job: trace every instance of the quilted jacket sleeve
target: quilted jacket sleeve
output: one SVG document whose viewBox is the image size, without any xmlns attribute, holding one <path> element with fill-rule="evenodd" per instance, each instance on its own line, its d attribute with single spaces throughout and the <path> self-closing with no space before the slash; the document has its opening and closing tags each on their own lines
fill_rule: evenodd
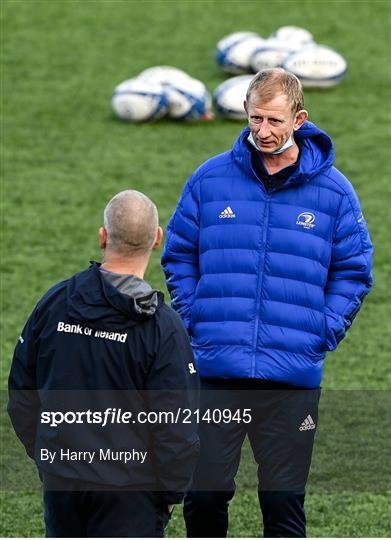
<svg viewBox="0 0 391 540">
<path fill-rule="evenodd" d="M 180 315 L 188 331 L 190 332 L 190 316 L 195 292 L 199 279 L 199 254 L 198 250 L 199 228 L 199 208 L 198 185 L 196 173 L 187 182 L 176 210 L 168 225 L 165 247 L 162 258 L 162 264 L 166 279 L 167 287 L 170 293 L 172 301 L 172 306 Z"/>
<path fill-rule="evenodd" d="M 338 215 L 333 244 L 328 280 L 325 291 L 326 339 L 326 348 L 333 351 L 345 336 L 347 331 L 360 308 L 363 300 L 370 290 L 372 285 L 372 256 L 373 248 L 365 220 L 361 211 L 359 201 L 352 187 L 349 183 L 341 203 Z"/>
</svg>

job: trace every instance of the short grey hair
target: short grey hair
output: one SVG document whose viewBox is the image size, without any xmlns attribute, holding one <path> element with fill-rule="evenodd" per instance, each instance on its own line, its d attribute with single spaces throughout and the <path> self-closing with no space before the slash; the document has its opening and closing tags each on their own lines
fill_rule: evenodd
<svg viewBox="0 0 391 540">
<path fill-rule="evenodd" d="M 259 100 L 266 103 L 270 101 L 275 97 L 280 94 L 286 95 L 292 107 L 293 114 L 303 109 L 304 105 L 303 89 L 300 80 L 292 73 L 287 71 L 282 68 L 272 68 L 263 70 L 257 73 L 251 81 L 246 94 L 246 101 L 248 102 L 250 98 L 255 95 Z"/>
<path fill-rule="evenodd" d="M 107 232 L 107 244 L 106 249 L 124 256 L 145 254 L 150 251 L 156 239 L 156 235 L 158 227 L 158 212 L 156 206 L 147 196 L 140 192 L 135 190 L 125 190 L 115 195 L 107 205 L 104 211 L 104 226 Z"/>
</svg>

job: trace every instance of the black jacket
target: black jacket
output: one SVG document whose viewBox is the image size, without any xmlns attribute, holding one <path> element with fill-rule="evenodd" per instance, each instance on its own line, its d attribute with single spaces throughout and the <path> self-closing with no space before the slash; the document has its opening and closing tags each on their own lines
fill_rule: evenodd
<svg viewBox="0 0 391 540">
<path fill-rule="evenodd" d="M 198 405 L 198 376 L 194 368 L 194 359 L 187 335 L 180 317 L 164 303 L 163 294 L 152 289 L 147 296 L 135 298 L 123 294 L 104 278 L 96 262 L 90 268 L 56 285 L 43 296 L 28 320 L 16 347 L 9 379 L 9 400 L 8 409 L 15 431 L 41 472 L 74 481 L 82 481 L 92 485 L 107 485 L 120 488 L 157 490 L 165 492 L 164 498 L 170 503 L 179 502 L 189 485 L 199 450 L 196 422 L 184 423 L 183 409 L 194 410 Z M 128 423 L 102 425 L 88 422 L 85 414 L 79 424 L 64 421 L 55 427 L 43 422 L 42 412 L 103 412 L 108 408 L 123 412 L 131 410 L 133 419 Z M 78 460 L 59 459 L 61 449 L 76 451 L 98 451 L 148 451 L 146 462 L 110 459 Z M 176 411 L 181 409 L 176 422 L 139 423 L 136 415 L 156 411 Z M 41 457 L 41 448 L 58 452 L 53 465 Z"/>
</svg>

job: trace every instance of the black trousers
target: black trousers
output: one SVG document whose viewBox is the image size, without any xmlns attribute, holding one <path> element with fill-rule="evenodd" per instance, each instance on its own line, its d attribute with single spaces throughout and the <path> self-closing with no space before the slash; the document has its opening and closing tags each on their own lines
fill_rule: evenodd
<svg viewBox="0 0 391 540">
<path fill-rule="evenodd" d="M 69 537 L 162 537 L 170 517 L 167 505 L 161 502 L 158 494 L 150 492 L 115 491 L 50 491 L 45 490 L 44 495 L 46 538 Z"/>
<path fill-rule="evenodd" d="M 241 449 L 244 439 L 248 436 L 258 468 L 258 496 L 263 517 L 265 537 L 306 537 L 306 519 L 304 509 L 305 488 L 309 471 L 318 415 L 319 389 L 301 389 L 278 384 L 258 381 L 221 381 L 211 380 L 202 380 L 201 399 L 201 415 L 208 409 L 251 410 L 252 421 L 248 424 L 231 421 L 227 423 L 200 422 L 199 429 L 201 445 L 200 457 L 194 476 L 192 488 L 185 498 L 184 513 L 188 537 L 226 537 L 228 527 L 228 505 L 235 492 L 235 476 L 239 466 Z"/>
</svg>

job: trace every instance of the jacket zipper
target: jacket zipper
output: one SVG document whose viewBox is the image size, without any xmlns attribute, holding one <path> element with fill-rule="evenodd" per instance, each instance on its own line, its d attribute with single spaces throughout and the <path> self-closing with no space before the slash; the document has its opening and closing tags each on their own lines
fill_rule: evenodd
<svg viewBox="0 0 391 540">
<path fill-rule="evenodd" d="M 254 351 L 252 360 L 251 371 L 251 377 L 254 378 L 255 376 L 255 359 L 257 347 L 258 333 L 260 319 L 259 314 L 261 299 L 261 294 L 263 283 L 264 269 L 265 265 L 266 245 L 270 207 L 271 195 L 270 193 L 266 193 L 266 197 L 264 213 L 263 220 L 263 226 L 262 241 L 260 249 L 261 250 L 260 261 L 259 265 L 260 269 L 258 277 L 256 296 L 256 315 L 254 333 L 253 341 L 254 347 Z"/>
</svg>

